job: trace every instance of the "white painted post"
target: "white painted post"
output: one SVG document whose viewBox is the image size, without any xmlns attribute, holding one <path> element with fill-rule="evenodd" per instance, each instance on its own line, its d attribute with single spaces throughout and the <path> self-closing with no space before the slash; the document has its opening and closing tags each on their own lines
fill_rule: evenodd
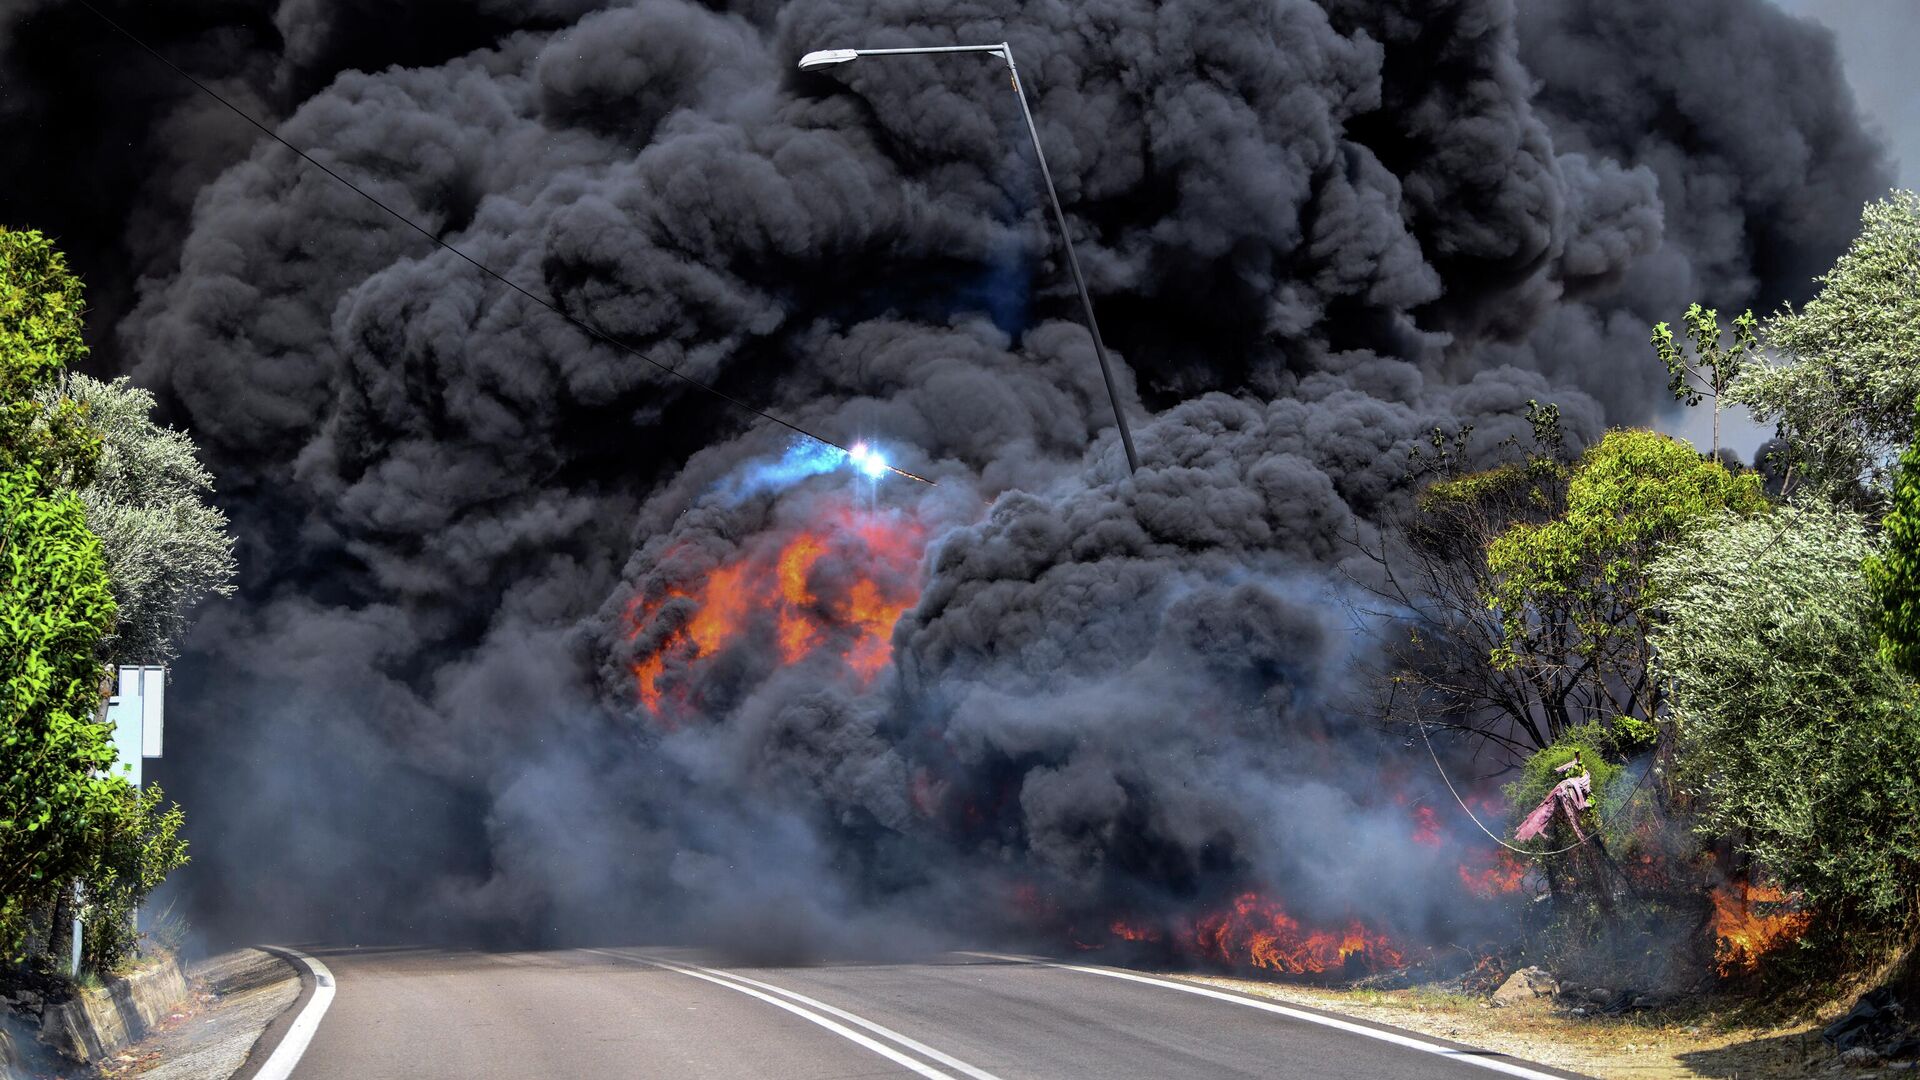
<svg viewBox="0 0 1920 1080">
<path fill-rule="evenodd" d="M 79 913 L 80 907 L 84 901 L 84 892 L 77 883 L 74 889 L 75 912 L 72 929 L 70 972 L 72 977 L 77 978 L 81 975 L 83 942 L 82 933 L 82 923 Z"/>
<path fill-rule="evenodd" d="M 112 736 L 116 751 L 114 775 L 124 775 L 136 789 L 143 785 L 143 759 L 161 757 L 163 744 L 165 667 L 157 665 L 129 665 L 116 668 L 114 681 L 115 691 L 106 703 L 105 721 L 113 726 Z M 76 887 L 76 907 L 73 928 L 73 975 L 79 975 L 82 935 L 82 924 L 79 916 L 80 892 Z M 138 908 L 132 913 L 137 930 Z"/>
</svg>

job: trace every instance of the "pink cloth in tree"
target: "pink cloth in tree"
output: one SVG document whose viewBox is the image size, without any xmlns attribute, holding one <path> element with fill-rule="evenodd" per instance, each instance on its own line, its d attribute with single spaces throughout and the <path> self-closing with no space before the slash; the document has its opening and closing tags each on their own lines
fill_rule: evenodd
<svg viewBox="0 0 1920 1080">
<path fill-rule="evenodd" d="M 1579 813 L 1589 807 L 1591 794 L 1591 779 L 1589 774 L 1583 772 L 1559 782 L 1536 808 L 1522 821 L 1515 834 L 1516 840 L 1525 841 L 1543 835 L 1557 810 L 1563 812 L 1577 839 L 1583 843 L 1586 837 L 1579 823 Z M 1579 766 L 1578 760 L 1565 763 L 1555 770 L 1562 773 Z"/>
</svg>

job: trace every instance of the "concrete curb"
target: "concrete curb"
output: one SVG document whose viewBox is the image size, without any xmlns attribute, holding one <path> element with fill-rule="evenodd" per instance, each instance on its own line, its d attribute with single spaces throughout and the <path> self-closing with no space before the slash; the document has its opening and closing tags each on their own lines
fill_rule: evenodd
<svg viewBox="0 0 1920 1080">
<path fill-rule="evenodd" d="M 296 971 L 301 984 L 299 996 L 264 1029 L 249 1052 L 245 1063 L 228 1080 L 279 1080 L 290 1074 L 331 1002 L 334 992 L 334 979 L 323 963 L 292 948 L 262 945 L 256 947 L 279 958 Z"/>
<path fill-rule="evenodd" d="M 86 1063 L 108 1057 L 141 1038 L 189 996 L 187 981 L 176 957 L 112 982 L 101 988 L 85 990 L 63 1004 L 47 1008 L 42 1017 L 39 1040 L 70 1060 Z"/>
</svg>

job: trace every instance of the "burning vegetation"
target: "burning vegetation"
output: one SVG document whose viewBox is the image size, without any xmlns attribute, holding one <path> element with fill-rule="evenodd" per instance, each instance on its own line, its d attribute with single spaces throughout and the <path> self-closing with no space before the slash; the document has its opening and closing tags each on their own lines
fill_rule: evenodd
<svg viewBox="0 0 1920 1080">
<path fill-rule="evenodd" d="M 1529 869 L 1525 861 L 1502 849 L 1490 853 L 1484 857 L 1474 858 L 1460 864 L 1457 869 L 1459 880 L 1469 893 L 1481 899 L 1489 899 L 1518 892 L 1521 888 Z"/>
<path fill-rule="evenodd" d="M 766 529 L 695 571 L 663 572 L 661 580 L 631 600 L 627 615 L 634 694 L 654 723 L 670 731 L 697 714 L 725 711 L 725 700 L 709 700 L 736 654 L 773 669 L 813 663 L 820 677 L 838 680 L 853 693 L 864 693 L 891 660 L 895 624 L 919 600 L 928 530 L 910 513 L 828 498 L 792 527 Z M 1215 909 L 1108 918 L 1096 923 L 1106 934 L 1064 929 L 1062 940 L 1084 950 L 1120 946 L 1146 948 L 1176 963 L 1285 977 L 1351 979 L 1407 967 L 1419 943 L 1357 917 L 1331 924 L 1304 923 L 1280 893 L 1249 886 Z M 1545 884 L 1532 861 L 1500 848 L 1471 844 L 1453 830 L 1454 819 L 1417 798 L 1409 778 L 1396 773 L 1381 778 L 1410 845 L 1452 865 L 1462 911 L 1493 912 L 1494 906 Z M 1755 972 L 1765 956 L 1804 933 L 1813 917 L 1776 885 L 1734 879 L 1712 891 L 1711 935 L 1716 973 L 1725 978 Z M 908 801 L 920 818 L 974 836 L 1017 820 L 1019 792 L 1002 791 L 988 812 L 974 798 L 960 802 L 951 821 L 938 810 L 950 787 L 922 765 L 907 775 Z M 1061 927 L 1060 912 L 1032 886 L 1014 905 L 1040 924 Z M 1668 884 L 1669 862 L 1641 853 L 1627 860 L 1628 868 Z M 657 557 L 660 567 L 701 566 L 697 553 L 676 545 Z M 1505 817 L 1505 804 L 1484 794 L 1476 802 L 1493 819 Z"/>
<path fill-rule="evenodd" d="M 1201 958 L 1229 967 L 1251 967 L 1288 975 L 1346 974 L 1358 975 L 1405 966 L 1406 953 L 1386 936 L 1351 920 L 1342 930 L 1307 930 L 1277 900 L 1251 891 L 1236 897 L 1227 909 L 1196 921 L 1192 939 Z"/>
<path fill-rule="evenodd" d="M 1199 966 L 1242 971 L 1257 970 L 1285 976 L 1356 977 L 1400 968 L 1408 964 L 1406 948 L 1384 933 L 1369 928 L 1356 919 L 1337 929 L 1314 929 L 1302 925 L 1278 899 L 1258 891 L 1246 891 L 1223 908 L 1195 919 L 1178 918 L 1161 923 L 1115 918 L 1108 927 L 1113 943 L 1146 944 L 1171 953 L 1177 961 Z"/>
<path fill-rule="evenodd" d="M 1715 940 L 1715 968 L 1721 977 L 1730 978 L 1755 972 L 1765 956 L 1800 938 L 1813 923 L 1813 914 L 1800 907 L 1798 897 L 1769 882 L 1755 883 L 1743 877 L 1726 881 L 1711 893 L 1713 908 L 1711 931 Z"/>
</svg>

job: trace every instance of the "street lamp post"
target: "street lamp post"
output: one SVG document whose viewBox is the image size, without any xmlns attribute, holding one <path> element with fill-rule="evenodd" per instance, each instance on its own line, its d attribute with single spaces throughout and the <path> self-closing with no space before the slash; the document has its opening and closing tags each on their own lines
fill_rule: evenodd
<svg viewBox="0 0 1920 1080">
<path fill-rule="evenodd" d="M 1007 63 L 1013 88 L 1016 92 L 1062 239 L 1071 275 L 1081 300 L 1094 347 L 1111 401 L 1120 437 L 1131 473 L 1138 473 L 1139 462 L 1129 426 L 1119 398 L 1110 360 L 1100 332 L 1091 299 L 1077 258 L 1064 212 L 1047 163 L 1036 126 L 1008 43 L 990 45 L 873 49 L 833 49 L 810 52 L 799 61 L 799 68 L 807 70 L 849 62 L 866 56 L 952 53 L 986 53 L 999 56 Z"/>
</svg>

